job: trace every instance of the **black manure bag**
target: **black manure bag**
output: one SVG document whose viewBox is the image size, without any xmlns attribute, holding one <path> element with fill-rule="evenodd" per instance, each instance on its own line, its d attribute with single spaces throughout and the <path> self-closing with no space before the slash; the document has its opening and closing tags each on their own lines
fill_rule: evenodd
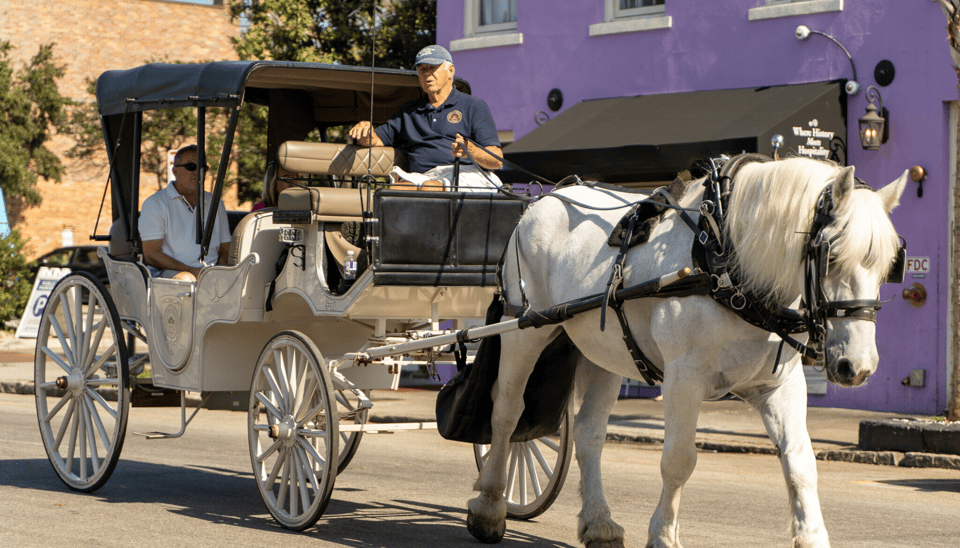
<svg viewBox="0 0 960 548">
<path fill-rule="evenodd" d="M 438 393 L 436 411 L 439 432 L 445 439 L 477 444 L 487 444 L 491 442 L 492 389 L 498 376 L 501 347 L 500 335 L 482 338 L 473 362 L 465 365 Z M 510 442 L 523 442 L 556 433 L 561 425 L 573 388 L 575 368 L 580 354 L 564 331 L 543 350 L 527 383 L 524 395 L 524 409 Z M 486 325 L 497 323 L 503 315 L 503 305 L 498 295 L 487 310 Z"/>
</svg>

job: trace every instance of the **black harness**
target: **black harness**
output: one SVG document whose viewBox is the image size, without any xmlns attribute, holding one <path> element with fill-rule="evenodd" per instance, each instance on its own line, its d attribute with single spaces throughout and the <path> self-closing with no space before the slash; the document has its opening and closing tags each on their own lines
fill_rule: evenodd
<svg viewBox="0 0 960 548">
<path fill-rule="evenodd" d="M 735 274 L 728 269 L 728 261 L 731 256 L 730 242 L 724 242 L 723 232 L 730 191 L 737 170 L 748 163 L 773 161 L 768 157 L 757 154 L 743 154 L 727 161 L 721 169 L 713 168 L 703 183 L 705 187 L 699 210 L 699 219 L 695 222 L 664 187 L 656 191 L 666 199 L 668 208 L 675 209 L 678 215 L 696 235 L 691 249 L 695 272 L 678 282 L 651 292 L 623 297 L 623 266 L 628 249 L 629 233 L 637 224 L 637 208 L 633 209 L 627 222 L 627 237 L 623 238 L 603 300 L 601 315 L 601 331 L 605 326 L 605 310 L 608 305 L 615 311 L 623 333 L 623 339 L 641 376 L 647 384 L 653 385 L 663 380 L 662 369 L 653 364 L 643 353 L 633 336 L 623 310 L 624 300 L 641 297 L 679 297 L 693 295 L 708 295 L 749 323 L 776 334 L 786 343 L 809 359 L 819 362 L 823 360 L 823 344 L 826 338 L 828 317 L 874 321 L 883 302 L 873 299 L 834 301 L 828 300 L 822 289 L 822 280 L 829 272 L 832 241 L 825 238 L 824 229 L 834 221 L 833 184 L 826 185 L 819 196 L 803 259 L 804 293 L 800 309 L 796 310 L 769 303 L 768 299 L 741 290 Z M 901 244 L 886 282 L 902 283 L 905 258 L 905 244 Z M 507 313 L 518 317 L 529 309 L 521 276 L 520 287 L 523 309 L 507 305 Z M 810 335 L 805 345 L 790 335 L 806 332 Z M 535 322 L 534 326 L 557 323 L 565 318 L 555 318 L 551 321 Z M 874 189 L 859 181 L 856 188 Z M 778 352 L 774 373 L 781 356 Z"/>
</svg>

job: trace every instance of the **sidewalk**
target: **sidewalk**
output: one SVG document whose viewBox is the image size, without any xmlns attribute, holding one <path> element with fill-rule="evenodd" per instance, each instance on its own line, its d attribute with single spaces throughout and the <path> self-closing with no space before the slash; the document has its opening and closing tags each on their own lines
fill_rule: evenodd
<svg viewBox="0 0 960 548">
<path fill-rule="evenodd" d="M 833 408 L 809 407 L 807 426 L 818 459 L 912 467 L 933 467 L 960 470 L 960 456 L 929 453 L 903 453 L 891 451 L 868 451 L 858 449 L 860 422 L 895 418 L 910 419 L 916 416 Z M 702 403 L 697 430 L 697 445 L 703 451 L 776 454 L 776 449 L 768 438 L 758 413 L 741 400 Z M 610 418 L 607 437 L 608 441 L 660 445 L 663 441 L 664 424 L 662 403 L 648 398 L 625 398 L 617 401 Z M 436 389 L 402 388 L 396 391 L 382 390 L 372 392 L 371 422 L 435 422 Z M 0 392 L 33 395 L 33 359 L 34 341 L 3 338 L 0 342 Z"/>
</svg>

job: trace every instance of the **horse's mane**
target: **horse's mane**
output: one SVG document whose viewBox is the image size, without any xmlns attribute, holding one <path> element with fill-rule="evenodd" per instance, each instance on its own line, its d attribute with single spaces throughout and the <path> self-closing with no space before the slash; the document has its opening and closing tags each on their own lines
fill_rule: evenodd
<svg viewBox="0 0 960 548">
<path fill-rule="evenodd" d="M 811 227 L 817 199 L 825 186 L 835 181 L 841 169 L 835 164 L 803 158 L 792 158 L 775 162 L 747 164 L 740 169 L 733 182 L 725 226 L 726 237 L 733 247 L 731 270 L 739 280 L 743 289 L 781 305 L 788 305 L 800 294 L 802 275 L 801 265 L 806 235 Z M 869 269 L 888 268 L 893 262 L 899 238 L 879 199 L 874 192 L 865 189 L 854 191 L 834 209 L 835 222 L 828 227 L 825 236 L 833 238 L 831 269 L 840 269 L 840 276 L 859 265 Z"/>
</svg>

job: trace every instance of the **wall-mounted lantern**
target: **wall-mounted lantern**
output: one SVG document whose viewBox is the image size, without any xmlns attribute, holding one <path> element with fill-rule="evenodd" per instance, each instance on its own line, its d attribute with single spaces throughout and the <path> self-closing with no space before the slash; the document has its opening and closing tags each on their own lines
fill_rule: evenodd
<svg viewBox="0 0 960 548">
<path fill-rule="evenodd" d="M 865 95 L 869 101 L 865 115 L 859 119 L 859 128 L 862 146 L 864 150 L 878 150 L 881 144 L 886 143 L 889 137 L 889 111 L 882 105 L 882 99 L 878 90 L 874 86 L 869 86 Z M 875 100 L 878 105 L 873 104 Z"/>
</svg>

